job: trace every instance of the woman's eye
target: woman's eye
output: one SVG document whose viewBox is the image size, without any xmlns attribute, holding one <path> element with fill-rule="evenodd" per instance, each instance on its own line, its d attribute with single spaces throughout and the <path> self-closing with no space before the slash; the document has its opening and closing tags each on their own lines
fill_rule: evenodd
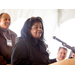
<svg viewBox="0 0 75 75">
<path fill-rule="evenodd" d="M 35 29 L 38 29 L 38 27 L 35 27 Z"/>
<path fill-rule="evenodd" d="M 39 28 L 42 29 L 42 27 Z"/>
</svg>

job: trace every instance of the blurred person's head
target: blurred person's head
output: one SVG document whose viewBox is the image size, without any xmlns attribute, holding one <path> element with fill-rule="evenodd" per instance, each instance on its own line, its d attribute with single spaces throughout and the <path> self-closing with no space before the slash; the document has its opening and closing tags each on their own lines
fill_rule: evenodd
<svg viewBox="0 0 75 75">
<path fill-rule="evenodd" d="M 59 47 L 57 55 L 58 60 L 60 61 L 66 58 L 67 54 L 67 49 L 63 47 Z"/>
<path fill-rule="evenodd" d="M 11 19 L 9 15 L 10 14 L 5 13 L 1 13 L 0 16 L 0 27 L 4 29 L 8 29 L 10 25 L 11 21 Z"/>
<path fill-rule="evenodd" d="M 21 31 L 21 37 L 30 37 L 28 38 L 32 37 L 36 40 L 41 39 L 39 40 L 43 40 L 44 33 L 43 22 L 41 17 L 32 17 L 28 19 L 25 21 L 25 22 L 23 27 Z"/>
</svg>

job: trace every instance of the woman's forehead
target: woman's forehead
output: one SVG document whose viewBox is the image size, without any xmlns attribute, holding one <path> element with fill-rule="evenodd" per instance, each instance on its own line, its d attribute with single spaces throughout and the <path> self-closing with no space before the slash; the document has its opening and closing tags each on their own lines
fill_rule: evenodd
<svg viewBox="0 0 75 75">
<path fill-rule="evenodd" d="M 32 25 L 35 26 L 42 26 L 41 22 L 36 22 Z"/>
</svg>

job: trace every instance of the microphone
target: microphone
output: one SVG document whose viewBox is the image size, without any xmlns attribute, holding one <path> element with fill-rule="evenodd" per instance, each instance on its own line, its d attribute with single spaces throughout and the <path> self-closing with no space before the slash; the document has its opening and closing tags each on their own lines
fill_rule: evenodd
<svg viewBox="0 0 75 75">
<path fill-rule="evenodd" d="M 72 50 L 73 53 L 75 53 L 75 47 L 72 47 L 67 44 L 54 36 L 53 35 L 53 39 L 55 39 L 60 42 L 62 43 L 62 45 Z"/>
<path fill-rule="evenodd" d="M 65 44 L 66 43 L 62 41 L 54 36 L 53 35 L 53 39 L 55 39 L 60 42 Z"/>
</svg>

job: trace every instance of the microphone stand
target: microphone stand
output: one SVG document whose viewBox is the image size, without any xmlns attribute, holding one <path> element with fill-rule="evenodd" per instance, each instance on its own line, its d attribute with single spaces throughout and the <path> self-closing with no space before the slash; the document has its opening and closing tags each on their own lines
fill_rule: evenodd
<svg viewBox="0 0 75 75">
<path fill-rule="evenodd" d="M 73 47 L 72 47 L 59 39 L 54 36 L 53 35 L 53 39 L 55 39 L 60 42 L 62 43 L 62 45 L 72 50 L 73 53 L 75 53 L 75 48 Z"/>
</svg>

